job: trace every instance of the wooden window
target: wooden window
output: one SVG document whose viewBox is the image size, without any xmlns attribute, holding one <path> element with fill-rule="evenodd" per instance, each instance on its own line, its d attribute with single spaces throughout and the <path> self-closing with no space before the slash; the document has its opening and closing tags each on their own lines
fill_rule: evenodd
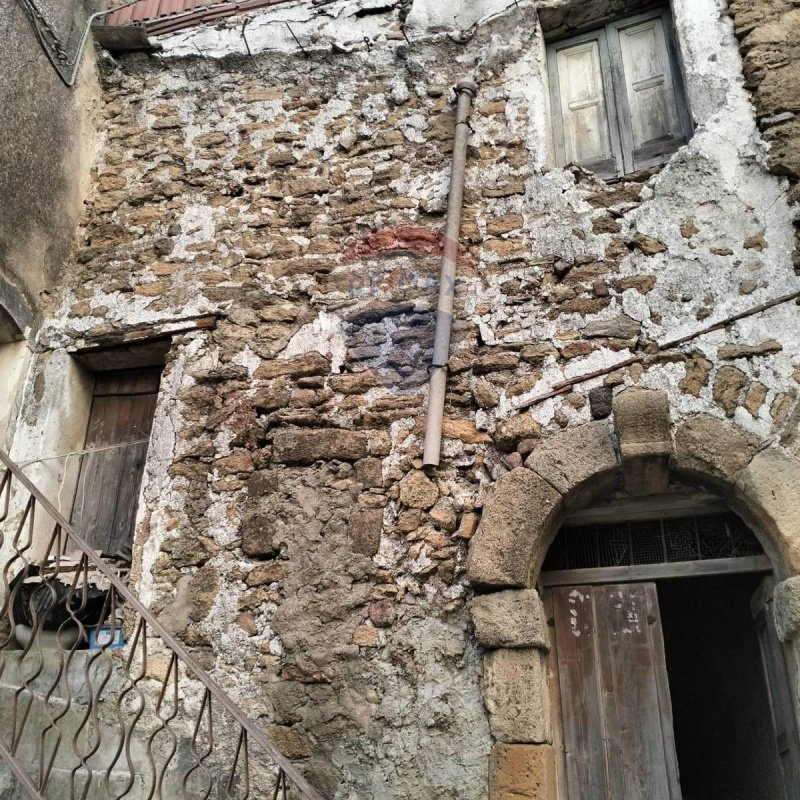
<svg viewBox="0 0 800 800">
<path fill-rule="evenodd" d="M 97 373 L 95 388 L 85 444 L 86 453 L 83 457 L 72 517 L 74 527 L 90 546 L 109 554 L 115 554 L 125 549 L 132 541 L 139 493 L 155 408 L 161 372 L 160 368 L 154 368 Z"/>
<path fill-rule="evenodd" d="M 610 23 L 600 29 L 548 45 L 548 59 L 555 149 L 560 164 L 576 163 L 606 178 L 612 178 L 662 163 L 690 138 L 692 128 L 682 84 L 669 12 L 658 11 Z"/>
</svg>

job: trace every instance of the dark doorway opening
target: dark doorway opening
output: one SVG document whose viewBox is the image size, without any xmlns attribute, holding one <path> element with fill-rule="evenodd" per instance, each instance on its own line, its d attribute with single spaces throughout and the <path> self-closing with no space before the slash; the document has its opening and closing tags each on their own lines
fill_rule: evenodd
<svg viewBox="0 0 800 800">
<path fill-rule="evenodd" d="M 745 574 L 659 581 L 658 592 L 673 713 L 674 734 L 683 800 L 793 800 L 787 798 L 770 713 L 770 703 L 750 601 L 762 580 L 762 576 Z"/>
<path fill-rule="evenodd" d="M 659 515 L 630 503 L 614 521 L 615 509 L 600 507 L 577 512 L 552 543 L 538 580 L 552 632 L 549 665 L 560 800 L 581 800 L 618 797 L 634 800 L 800 800 L 800 740 L 785 653 L 774 623 L 772 565 L 754 535 L 738 517 L 700 498 L 667 508 Z M 641 689 L 656 684 L 656 701 Z"/>
</svg>

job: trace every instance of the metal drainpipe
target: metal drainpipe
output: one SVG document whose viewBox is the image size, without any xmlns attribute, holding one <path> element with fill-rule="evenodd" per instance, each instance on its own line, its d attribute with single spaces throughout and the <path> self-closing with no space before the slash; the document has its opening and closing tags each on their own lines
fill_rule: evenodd
<svg viewBox="0 0 800 800">
<path fill-rule="evenodd" d="M 451 177 L 440 278 L 439 296 L 436 317 L 436 328 L 430 376 L 427 417 L 423 456 L 423 465 L 428 466 L 439 466 L 448 363 L 451 337 L 453 302 L 460 233 L 467 145 L 471 106 L 478 87 L 470 76 L 459 81 L 456 87 L 458 97 Z"/>
<path fill-rule="evenodd" d="M 28 12 L 36 35 L 42 49 L 61 80 L 69 88 L 74 87 L 81 64 L 82 57 L 88 41 L 93 23 L 102 17 L 110 15 L 117 11 L 140 2 L 140 0 L 131 0 L 106 10 L 97 11 L 89 16 L 73 59 L 65 62 L 63 66 L 55 58 L 48 45 L 42 38 L 42 33 L 38 21 L 41 16 L 37 7 L 29 0 L 23 0 L 23 4 Z M 71 67 L 71 73 L 66 72 L 66 67 Z"/>
</svg>

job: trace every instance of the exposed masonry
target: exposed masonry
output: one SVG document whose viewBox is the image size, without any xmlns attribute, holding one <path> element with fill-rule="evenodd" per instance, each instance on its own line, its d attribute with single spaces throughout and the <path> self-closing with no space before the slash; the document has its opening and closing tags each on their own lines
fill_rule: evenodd
<svg viewBox="0 0 800 800">
<path fill-rule="evenodd" d="M 492 741 L 481 685 L 482 656 L 467 619 L 466 553 L 489 488 L 560 431 L 610 416 L 612 396 L 633 385 L 666 391 L 674 424 L 706 413 L 796 457 L 800 338 L 795 303 L 787 303 L 661 353 L 655 346 L 800 288 L 793 266 L 795 206 L 756 125 L 730 21 L 715 0 L 682 0 L 673 6 L 697 134 L 662 170 L 608 185 L 578 170 L 550 168 L 543 38 L 530 2 L 458 5 L 456 20 L 441 19 L 440 3 L 360 3 L 386 12 L 345 17 L 344 3 L 280 5 L 268 14 L 291 14 L 307 54 L 277 52 L 263 14 L 246 26 L 249 57 L 235 22 L 163 38 L 164 56 L 101 57 L 104 100 L 95 180 L 61 293 L 39 336 L 15 448 L 27 454 L 58 398 L 67 350 L 128 330 L 204 314 L 219 314 L 218 328 L 177 336 L 165 372 L 148 461 L 137 538 L 139 591 L 251 713 L 263 719 L 282 751 L 301 761 L 320 790 L 335 798 L 485 798 Z M 479 81 L 469 159 L 442 468 L 428 476 L 420 470 L 425 397 L 453 124 L 452 85 L 467 71 Z M 517 413 L 527 401 L 564 381 L 635 357 L 645 358 Z M 549 28 L 561 30 L 576 8 L 558 2 L 538 4 Z M 633 5 L 613 2 L 597 15 Z"/>
</svg>

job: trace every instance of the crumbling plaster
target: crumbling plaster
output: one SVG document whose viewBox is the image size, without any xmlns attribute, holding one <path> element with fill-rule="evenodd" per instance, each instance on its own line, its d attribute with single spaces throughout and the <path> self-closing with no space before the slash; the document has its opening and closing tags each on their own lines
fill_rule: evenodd
<svg viewBox="0 0 800 800">
<path fill-rule="evenodd" d="M 279 740 L 289 729 L 314 754 L 301 759 L 313 781 L 331 797 L 484 799 L 492 740 L 481 685 L 481 655 L 468 623 L 467 551 L 489 490 L 545 455 L 563 429 L 589 444 L 588 425 L 607 429 L 612 397 L 633 386 L 665 390 L 673 428 L 704 415 L 789 456 L 795 456 L 800 337 L 792 302 L 662 352 L 658 345 L 800 288 L 792 266 L 792 216 L 783 181 L 765 170 L 765 152 L 744 87 L 731 24 L 716 0 L 682 0 L 673 4 L 697 135 L 660 171 L 611 185 L 578 171 L 551 164 L 543 42 L 533 3 L 456 5 L 452 26 L 436 4 L 361 3 L 386 11 L 354 17 L 344 4 L 286 4 L 254 15 L 241 38 L 241 19 L 161 38 L 162 55 L 101 58 L 104 101 L 94 183 L 58 302 L 36 341 L 42 351 L 28 378 L 25 428 L 17 433 L 17 459 L 40 457 L 59 404 L 87 414 L 59 382 L 70 350 L 118 332 L 211 312 L 221 316 L 217 330 L 176 336 L 165 370 L 142 490 L 136 549 L 137 586 L 144 599 Z M 472 126 L 442 469 L 425 476 L 419 461 L 452 127 L 452 84 L 467 71 L 480 82 Z M 608 371 L 553 398 L 535 401 L 561 381 L 602 369 Z M 284 27 L 267 23 L 284 15 L 307 50 L 305 59 Z M 562 464 L 558 480 L 587 480 L 569 464 Z M 519 668 L 542 676 L 530 652 Z M 61 443 L 71 449 L 79 439 L 78 424 Z M 635 354 L 641 362 L 613 370 Z M 607 461 L 615 451 L 597 444 Z"/>
<path fill-rule="evenodd" d="M 468 36 L 477 26 L 506 12 L 513 3 L 508 0 L 478 0 L 471 2 L 442 3 L 428 0 L 329 0 L 323 3 L 310 4 L 301 0 L 263 9 L 215 25 L 191 28 L 153 38 L 169 55 L 194 56 L 199 50 L 205 57 L 222 58 L 234 53 L 292 52 L 351 52 L 355 50 L 371 50 L 373 44 L 381 45 L 393 41 L 427 40 L 436 35 Z M 532 8 L 533 4 L 524 0 L 514 3 L 518 7 Z"/>
</svg>

